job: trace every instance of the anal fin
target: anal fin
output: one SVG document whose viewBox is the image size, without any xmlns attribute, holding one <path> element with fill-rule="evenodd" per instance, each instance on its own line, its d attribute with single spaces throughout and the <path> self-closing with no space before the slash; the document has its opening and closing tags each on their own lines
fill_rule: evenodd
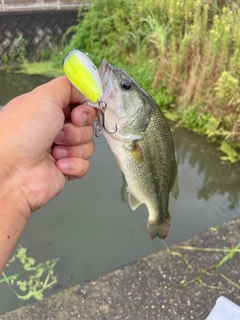
<svg viewBox="0 0 240 320">
<path fill-rule="evenodd" d="M 133 211 L 137 209 L 137 207 L 141 205 L 143 203 L 139 201 L 133 194 L 129 192 L 128 194 L 128 198 L 130 207 Z"/>
</svg>

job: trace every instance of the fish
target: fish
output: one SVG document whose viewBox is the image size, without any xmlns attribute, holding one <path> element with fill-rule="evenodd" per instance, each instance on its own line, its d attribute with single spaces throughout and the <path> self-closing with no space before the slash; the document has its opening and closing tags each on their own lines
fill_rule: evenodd
<svg viewBox="0 0 240 320">
<path fill-rule="evenodd" d="M 135 210 L 142 204 L 146 204 L 149 215 L 147 225 L 148 233 L 153 240 L 156 236 L 163 240 L 167 236 L 170 228 L 169 197 L 170 191 L 175 199 L 178 197 L 179 189 L 177 164 L 175 159 L 174 146 L 173 140 L 170 128 L 160 108 L 152 97 L 126 72 L 122 69 L 113 66 L 104 59 L 100 65 L 99 72 L 103 88 L 103 94 L 102 99 L 105 103 L 104 116 L 99 108 L 97 114 L 99 125 L 106 140 L 116 159 L 128 185 L 127 189 L 128 193 L 128 201 L 131 209 Z"/>
<path fill-rule="evenodd" d="M 82 52 L 78 50 L 71 50 L 66 56 L 63 60 L 63 70 L 65 74 L 70 81 L 87 99 L 96 104 L 102 98 L 103 92 L 102 83 L 97 68 L 91 59 L 87 55 Z M 97 105 L 94 107 L 98 107 Z"/>
</svg>

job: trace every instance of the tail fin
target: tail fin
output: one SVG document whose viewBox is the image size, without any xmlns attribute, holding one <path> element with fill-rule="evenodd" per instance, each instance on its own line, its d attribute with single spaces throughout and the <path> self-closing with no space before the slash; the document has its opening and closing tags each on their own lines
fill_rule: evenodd
<svg viewBox="0 0 240 320">
<path fill-rule="evenodd" d="M 149 236 L 150 234 L 151 239 L 155 239 L 153 238 L 158 237 L 161 239 L 165 239 L 167 236 L 169 232 L 170 228 L 170 219 L 165 220 L 167 221 L 156 223 L 154 223 L 150 221 L 149 220 L 147 225 Z"/>
</svg>

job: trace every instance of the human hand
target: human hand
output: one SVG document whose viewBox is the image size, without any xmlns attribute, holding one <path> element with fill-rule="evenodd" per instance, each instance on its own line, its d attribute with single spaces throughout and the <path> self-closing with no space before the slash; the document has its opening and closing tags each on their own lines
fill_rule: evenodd
<svg viewBox="0 0 240 320">
<path fill-rule="evenodd" d="M 87 159 L 91 156 L 94 150 L 93 133 L 93 123 L 97 114 L 94 109 L 85 105 L 79 105 L 73 108 L 69 105 L 76 104 L 83 96 L 70 83 L 66 77 L 61 77 L 39 87 L 31 92 L 18 97 L 9 102 L 0 113 L 0 134 L 1 138 L 0 151 L 0 173 L 1 189 L 6 196 L 5 201 L 9 198 L 9 202 L 14 202 L 14 206 L 28 219 L 30 213 L 44 205 L 63 190 L 66 181 L 83 177 L 89 169 L 89 163 Z"/>
</svg>

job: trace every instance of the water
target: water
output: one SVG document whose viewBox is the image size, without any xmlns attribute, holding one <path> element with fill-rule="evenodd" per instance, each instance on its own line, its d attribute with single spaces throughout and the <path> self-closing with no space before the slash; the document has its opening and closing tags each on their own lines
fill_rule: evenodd
<svg viewBox="0 0 240 320">
<path fill-rule="evenodd" d="M 52 290 L 45 293 L 47 295 L 72 285 L 82 282 L 164 248 L 162 243 L 157 239 L 151 241 L 147 233 L 146 224 L 148 215 L 145 205 L 140 206 L 135 212 L 131 211 L 126 200 L 126 186 L 122 175 L 114 158 L 103 137 L 96 138 L 96 150 L 91 162 L 90 172 L 82 180 L 69 182 L 63 193 L 57 197 L 50 203 L 33 214 L 19 242 L 23 246 L 29 248 L 29 254 L 39 261 L 61 257 L 55 269 L 58 276 L 59 284 Z M 240 216 L 240 192 L 239 183 L 240 165 L 233 165 L 221 164 L 219 157 L 220 153 L 215 146 L 207 143 L 205 138 L 198 136 L 178 127 L 173 133 L 180 178 L 180 194 L 178 200 L 170 199 L 171 229 L 166 241 L 168 245 L 178 243 L 204 231 L 209 228 Z M 9 99 L 21 93 L 29 91 L 37 85 L 48 81 L 47 77 L 6 74 L 0 73 L 0 105 L 4 105 Z M 6 284 L 0 284 L 0 314 L 23 305 L 22 301 L 18 300 Z M 17 267 L 12 273 L 20 271 Z"/>
</svg>

